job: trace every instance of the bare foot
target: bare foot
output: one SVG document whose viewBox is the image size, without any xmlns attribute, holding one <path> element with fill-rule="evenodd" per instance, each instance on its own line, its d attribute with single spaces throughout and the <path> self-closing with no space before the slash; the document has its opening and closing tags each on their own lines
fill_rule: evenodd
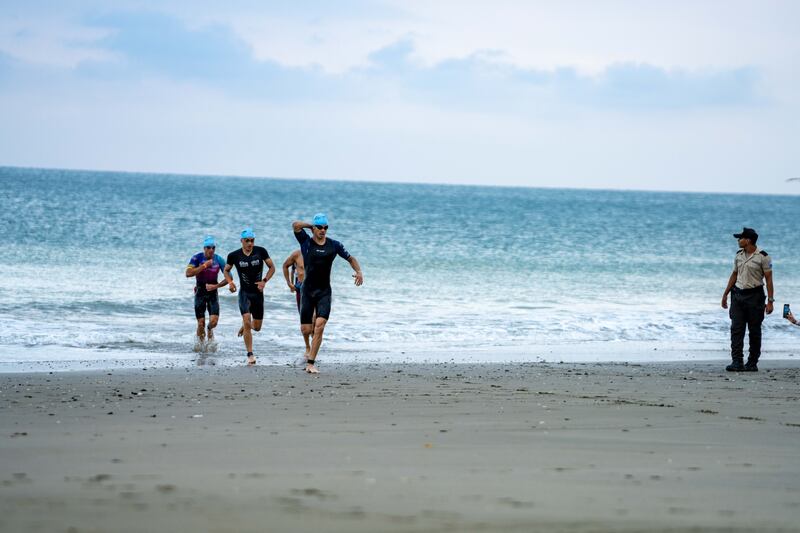
<svg viewBox="0 0 800 533">
<path fill-rule="evenodd" d="M 305 371 L 307 373 L 313 374 L 317 374 L 320 372 L 319 371 L 316 367 L 313 361 L 307 361 Z"/>
<path fill-rule="evenodd" d="M 241 337 L 243 336 L 244 328 L 243 326 L 238 330 L 237 337 Z"/>
<path fill-rule="evenodd" d="M 255 356 L 251 353 L 248 353 L 247 356 L 247 362 L 248 366 L 252 366 L 256 364 L 256 360 Z"/>
</svg>

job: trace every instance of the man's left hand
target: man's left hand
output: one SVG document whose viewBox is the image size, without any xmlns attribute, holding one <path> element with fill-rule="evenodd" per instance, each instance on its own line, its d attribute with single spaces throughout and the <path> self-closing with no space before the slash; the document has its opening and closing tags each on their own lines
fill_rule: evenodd
<svg viewBox="0 0 800 533">
<path fill-rule="evenodd" d="M 773 302 L 768 302 L 766 306 L 766 314 L 770 314 L 772 313 L 774 309 L 774 305 Z"/>
<path fill-rule="evenodd" d="M 259 290 L 259 291 L 263 292 L 266 284 L 266 281 L 262 281 L 264 280 L 257 282 L 256 285 Z"/>
<path fill-rule="evenodd" d="M 363 275 L 360 271 L 353 274 L 354 282 L 356 286 L 361 286 L 363 283 Z"/>
<path fill-rule="evenodd" d="M 205 286 L 207 291 L 212 291 L 217 289 L 219 287 L 215 284 L 207 283 L 206 284 Z"/>
</svg>

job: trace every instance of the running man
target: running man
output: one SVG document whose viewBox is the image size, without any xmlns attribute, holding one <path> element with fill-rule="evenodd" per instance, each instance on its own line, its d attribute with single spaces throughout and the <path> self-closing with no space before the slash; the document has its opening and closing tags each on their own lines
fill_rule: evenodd
<svg viewBox="0 0 800 533">
<path fill-rule="evenodd" d="M 186 269 L 186 277 L 196 277 L 196 284 L 194 291 L 194 305 L 197 327 L 198 348 L 201 348 L 206 338 L 205 329 L 205 312 L 209 313 L 209 322 L 207 328 L 207 339 L 209 343 L 213 340 L 213 329 L 217 326 L 219 317 L 219 303 L 217 289 L 228 284 L 226 279 L 218 284 L 218 275 L 225 265 L 223 258 L 215 253 L 216 245 L 214 237 L 208 234 L 203 241 L 203 251 L 192 256 Z"/>
<path fill-rule="evenodd" d="M 363 285 L 363 276 L 357 259 L 349 254 L 340 242 L 327 238 L 328 220 L 324 213 L 315 215 L 311 224 L 301 221 L 292 222 L 295 237 L 299 243 L 305 267 L 305 277 L 301 293 L 301 327 L 304 335 L 313 335 L 310 352 L 307 357 L 305 371 L 314 374 L 318 373 L 315 363 L 321 344 L 324 330 L 330 314 L 332 298 L 330 275 L 333 262 L 337 255 L 348 261 L 354 271 L 353 277 L 356 286 Z M 313 237 L 308 237 L 307 228 L 312 230 Z"/>
<path fill-rule="evenodd" d="M 297 307 L 299 313 L 301 308 L 301 292 L 305 274 L 305 270 L 301 250 L 297 249 L 291 253 L 284 262 L 282 268 L 284 277 L 289 288 L 296 296 Z M 307 360 L 311 350 L 310 339 L 311 334 L 304 332 L 301 324 L 305 346 L 305 351 L 304 356 Z"/>
<path fill-rule="evenodd" d="M 264 310 L 264 296 L 263 292 L 266 284 L 275 273 L 275 267 L 266 249 L 262 247 L 254 245 L 255 237 L 252 228 L 246 228 L 241 233 L 242 248 L 230 253 L 227 258 L 227 263 L 223 272 L 232 293 L 236 292 L 237 288 L 230 274 L 231 268 L 236 267 L 241 287 L 239 294 L 238 301 L 243 323 L 238 336 L 243 336 L 247 352 L 248 365 L 253 365 L 257 362 L 253 352 L 252 330 L 259 332 L 262 325 Z M 263 264 L 267 264 L 268 270 L 266 275 L 262 280 Z"/>
</svg>

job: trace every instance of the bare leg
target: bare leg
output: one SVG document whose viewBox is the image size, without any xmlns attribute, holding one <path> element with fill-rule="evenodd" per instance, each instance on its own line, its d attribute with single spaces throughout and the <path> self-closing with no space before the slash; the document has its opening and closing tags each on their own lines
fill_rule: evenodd
<svg viewBox="0 0 800 533">
<path fill-rule="evenodd" d="M 213 329 L 217 326 L 219 318 L 219 315 L 211 315 L 208 327 L 207 339 L 208 337 L 209 342 L 214 338 Z"/>
<path fill-rule="evenodd" d="M 306 370 L 308 367 L 308 360 L 311 350 L 311 345 L 310 341 L 314 328 L 314 324 L 301 324 L 301 331 L 303 335 L 306 346 L 306 350 L 304 355 L 306 362 Z"/>
<path fill-rule="evenodd" d="M 322 343 L 323 333 L 328 319 L 317 317 L 315 321 L 314 328 L 313 337 L 311 345 L 311 351 L 308 357 L 306 368 L 306 372 L 313 373 L 317 373 L 319 372 L 314 363 Z"/>
<path fill-rule="evenodd" d="M 251 365 L 255 364 L 256 360 L 253 354 L 253 343 L 251 327 L 251 313 L 246 314 L 242 315 L 243 324 L 242 329 L 245 346 L 248 354 L 248 364 Z"/>
<path fill-rule="evenodd" d="M 305 325 L 301 325 L 301 331 L 303 335 L 304 339 L 305 347 L 304 357 L 308 360 L 311 352 L 311 342 L 310 342 L 313 337 L 314 328 L 313 325 L 316 320 L 316 312 L 314 312 L 312 316 L 312 323 Z"/>
<path fill-rule="evenodd" d="M 305 345 L 305 350 L 304 357 L 307 359 L 310 353 L 311 347 L 310 340 L 313 329 L 313 325 L 309 324 L 310 325 L 301 325 L 301 330 L 303 337 Z"/>
<path fill-rule="evenodd" d="M 195 352 L 199 352 L 203 351 L 204 347 L 205 335 L 205 318 L 198 318 L 197 321 L 196 336 L 196 340 L 192 350 Z"/>
</svg>

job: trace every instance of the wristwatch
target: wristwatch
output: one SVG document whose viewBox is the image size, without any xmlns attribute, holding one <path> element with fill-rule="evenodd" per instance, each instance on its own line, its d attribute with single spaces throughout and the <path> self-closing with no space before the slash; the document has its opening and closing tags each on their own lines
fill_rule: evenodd
<svg viewBox="0 0 800 533">
<path fill-rule="evenodd" d="M 768 297 L 768 301 L 769 303 L 773 303 L 775 302 L 775 298 L 770 297 L 769 299 Z"/>
</svg>

